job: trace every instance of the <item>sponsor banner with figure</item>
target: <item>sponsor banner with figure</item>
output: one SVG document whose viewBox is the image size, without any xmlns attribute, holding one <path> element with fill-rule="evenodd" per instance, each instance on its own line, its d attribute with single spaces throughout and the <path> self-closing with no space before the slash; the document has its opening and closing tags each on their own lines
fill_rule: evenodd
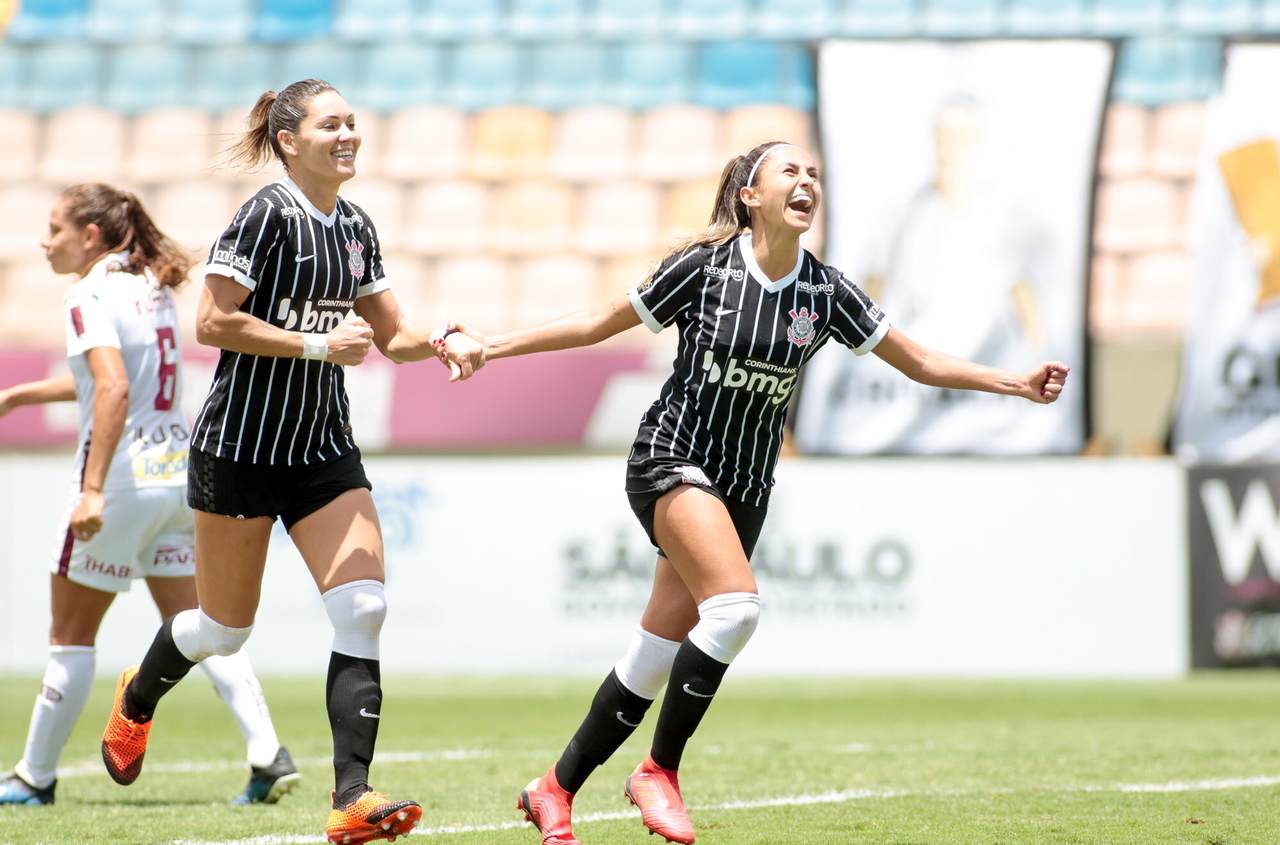
<svg viewBox="0 0 1280 845">
<path fill-rule="evenodd" d="M 1193 665 L 1198 668 L 1280 666 L 1280 510 L 1280 464 L 1233 465 L 1200 465 L 1188 470 L 1188 525 L 1191 562 L 1191 628 Z"/>
<path fill-rule="evenodd" d="M 1087 380 L 1084 356 L 1090 213 L 1099 135 L 1112 59 L 1112 47 L 1100 41 L 879 42 L 829 42 L 822 47 L 820 70 L 822 136 L 841 139 L 824 147 L 828 261 L 869 293 L 896 328 L 926 346 L 998 367 L 1024 372 L 1046 360 L 1061 360 L 1071 365 L 1073 386 L 1048 410 L 1011 397 L 929 388 L 913 383 L 874 356 L 856 358 L 833 343 L 819 352 L 803 373 L 796 424 L 797 444 L 807 452 L 837 454 L 1031 454 L 1076 452 L 1084 445 Z"/>
<path fill-rule="evenodd" d="M 1275 105 L 1275 81 L 1280 75 L 1280 44 L 1236 44 L 1228 47 L 1222 93 L 1208 107 L 1206 131 L 1191 209 L 1189 231 L 1194 261 L 1193 293 L 1185 345 L 1183 379 L 1174 434 L 1175 453 L 1188 460 L 1222 463 L 1280 459 L 1280 112 Z"/>
</svg>

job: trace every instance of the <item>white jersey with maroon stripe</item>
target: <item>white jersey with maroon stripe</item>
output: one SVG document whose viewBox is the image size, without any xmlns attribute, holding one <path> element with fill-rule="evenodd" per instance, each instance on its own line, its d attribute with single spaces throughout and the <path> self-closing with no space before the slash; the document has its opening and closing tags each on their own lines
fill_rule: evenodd
<svg viewBox="0 0 1280 845">
<path fill-rule="evenodd" d="M 92 348 L 109 347 L 120 350 L 128 380 L 128 407 L 127 418 L 104 485 L 104 491 L 156 486 L 185 486 L 190 434 L 181 406 L 180 337 L 175 303 L 170 290 L 159 285 L 152 276 L 134 274 L 122 270 L 124 254 L 112 254 L 101 258 L 84 278 L 72 284 L 64 296 L 67 354 L 75 382 L 79 413 L 79 435 L 75 476 L 77 489 L 92 436 L 95 383 L 85 354 Z"/>
</svg>

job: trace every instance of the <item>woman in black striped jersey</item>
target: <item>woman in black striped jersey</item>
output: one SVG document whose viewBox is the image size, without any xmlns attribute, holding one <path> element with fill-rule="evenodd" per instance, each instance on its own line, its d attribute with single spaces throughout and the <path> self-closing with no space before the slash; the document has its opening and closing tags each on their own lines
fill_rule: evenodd
<svg viewBox="0 0 1280 845">
<path fill-rule="evenodd" d="M 729 665 L 755 631 L 760 604 L 749 561 L 764 520 L 787 407 L 802 365 L 830 338 L 862 354 L 873 351 L 908 377 L 931 386 L 1011 394 L 1039 403 L 1053 402 L 1063 389 L 1068 367 L 1051 362 L 1024 374 L 995 370 L 924 348 L 892 328 L 880 309 L 854 284 L 801 248 L 799 238 L 811 225 L 822 195 L 814 158 L 794 145 L 773 141 L 732 159 L 723 171 L 709 229 L 668 255 L 648 280 L 606 308 L 563 318 L 538 328 L 485 338 L 458 324 L 450 328 L 482 343 L 485 359 L 589 345 L 644 322 L 655 333 L 674 323 L 680 334 L 675 370 L 643 419 L 628 461 L 626 488 L 632 508 L 659 552 L 652 594 L 627 651 L 600 687 L 585 719 L 555 765 L 523 791 L 518 805 L 541 831 L 544 845 L 572 845 L 571 801 L 589 774 L 626 740 L 666 683 L 651 751 L 626 781 L 626 795 L 641 808 L 644 826 L 674 842 L 693 843 L 694 833 L 679 791 L 677 771 L 685 745 L 705 713 Z"/>
<path fill-rule="evenodd" d="M 188 499 L 195 512 L 199 609 L 181 613 L 162 626 L 140 668 L 123 673 L 102 747 L 108 770 L 119 783 L 130 783 L 139 775 L 150 721 L 160 697 L 205 655 L 236 653 L 252 630 L 273 521 L 281 518 L 312 575 L 334 628 L 326 696 L 334 744 L 335 787 L 325 836 L 334 843 L 389 838 L 408 832 L 422 815 L 417 801 L 393 801 L 369 788 L 368 778 L 380 717 L 379 635 L 386 611 L 382 537 L 368 482 L 351 431 L 342 367 L 361 364 L 372 344 L 394 362 L 432 358 L 438 347 L 405 322 L 384 273 L 376 229 L 362 210 L 338 196 L 340 186 L 353 176 L 361 140 L 352 110 L 338 91 L 320 80 L 304 80 L 260 96 L 250 116 L 248 131 L 233 149 L 234 157 L 252 167 L 277 158 L 284 174 L 245 203 L 211 250 L 198 316 L 198 340 L 222 349 L 210 392 L 192 431 Z M 456 378 L 471 374 L 469 360 L 457 365 Z M 452 347 L 462 349 L 467 341 L 454 337 Z"/>
</svg>

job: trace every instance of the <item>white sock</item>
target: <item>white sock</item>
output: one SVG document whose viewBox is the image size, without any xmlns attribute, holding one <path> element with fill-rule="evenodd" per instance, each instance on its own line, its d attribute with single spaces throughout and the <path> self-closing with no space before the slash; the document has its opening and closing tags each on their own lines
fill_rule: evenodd
<svg viewBox="0 0 1280 845">
<path fill-rule="evenodd" d="M 213 655 L 198 664 L 212 682 L 218 694 L 231 712 L 246 742 L 248 763 L 252 766 L 265 767 L 273 762 L 280 746 L 262 689 L 244 650 L 225 656 Z"/>
<path fill-rule="evenodd" d="M 57 764 L 66 742 L 88 699 L 95 671 L 95 649 L 91 646 L 50 646 L 50 655 L 42 681 L 42 688 L 34 703 L 23 759 L 15 766 L 16 774 L 38 788 L 46 788 L 55 780 Z"/>
<path fill-rule="evenodd" d="M 668 640 L 637 627 L 628 645 L 627 651 L 614 668 L 616 676 L 621 684 L 639 697 L 652 701 L 656 698 L 668 680 L 680 642 Z"/>
</svg>

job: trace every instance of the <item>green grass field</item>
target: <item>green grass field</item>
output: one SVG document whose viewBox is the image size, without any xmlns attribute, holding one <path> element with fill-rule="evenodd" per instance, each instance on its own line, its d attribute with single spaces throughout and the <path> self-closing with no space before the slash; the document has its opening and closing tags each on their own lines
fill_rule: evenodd
<svg viewBox="0 0 1280 845">
<path fill-rule="evenodd" d="M 1208 845 L 1280 843 L 1280 674 L 1203 675 L 1175 683 L 728 680 L 684 759 L 682 786 L 704 845 L 868 843 L 895 845 L 1046 843 L 1194 843 Z M 143 776 L 132 788 L 117 787 L 102 771 L 97 742 L 111 690 L 104 676 L 68 746 L 55 807 L 0 809 L 0 843 L 225 843 L 284 845 L 321 842 L 331 776 L 321 680 L 267 679 L 265 685 L 279 731 L 306 777 L 301 788 L 274 807 L 232 808 L 224 802 L 243 785 L 242 744 L 230 719 L 198 672 L 165 701 L 157 719 Z M 426 810 L 418 843 L 537 843 L 536 833 L 518 819 L 514 806 L 520 788 L 552 761 L 584 712 L 593 684 L 563 681 L 465 681 L 389 678 L 373 783 L 395 795 L 420 799 Z M 577 833 L 586 845 L 653 844 L 622 796 L 622 780 L 646 748 L 657 708 L 629 744 L 585 786 L 576 803 Z M 4 676 L 0 678 L 0 762 L 7 767 L 19 757 L 37 678 Z"/>
</svg>

